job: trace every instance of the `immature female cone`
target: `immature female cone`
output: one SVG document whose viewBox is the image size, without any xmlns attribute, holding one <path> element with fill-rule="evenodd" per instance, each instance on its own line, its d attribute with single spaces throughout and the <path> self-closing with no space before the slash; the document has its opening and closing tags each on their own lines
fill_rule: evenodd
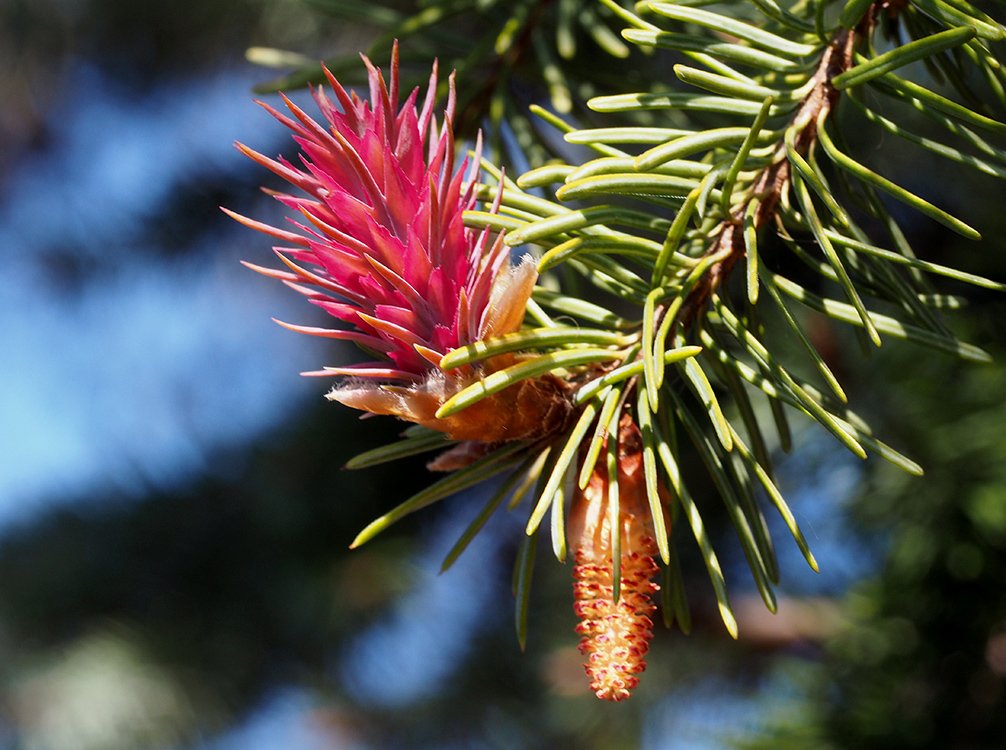
<svg viewBox="0 0 1006 750">
<path fill-rule="evenodd" d="M 643 473 L 640 432 L 627 413 L 619 423 L 617 469 L 618 517 L 612 518 L 608 471 L 602 459 L 592 473 L 586 487 L 575 495 L 571 512 L 571 537 L 574 541 L 574 609 L 581 621 L 576 630 L 583 635 L 578 649 L 586 656 L 585 670 L 597 698 L 613 701 L 625 700 L 639 681 L 638 675 L 645 670 L 645 658 L 653 633 L 651 615 L 656 608 L 650 599 L 659 586 L 651 580 L 658 569 L 654 559 L 657 551 Z M 614 590 L 614 534 L 618 534 L 620 569 L 620 593 L 616 602 Z"/>
<path fill-rule="evenodd" d="M 285 243 L 274 250 L 286 268 L 279 270 L 245 264 L 263 274 L 282 281 L 334 317 L 352 326 L 350 330 L 279 324 L 301 333 L 354 342 L 381 360 L 344 367 L 328 367 L 306 375 L 347 376 L 348 380 L 330 392 L 329 398 L 369 413 L 393 415 L 447 433 L 450 438 L 488 443 L 541 436 L 563 424 L 570 410 L 565 387 L 553 376 L 526 381 L 455 415 L 439 419 L 435 412 L 452 395 L 489 372 L 512 364 L 518 355 L 504 355 L 474 367 L 442 372 L 438 363 L 451 348 L 519 330 L 538 273 L 530 256 L 513 267 L 501 235 L 491 242 L 488 229 L 478 233 L 463 226 L 463 211 L 475 207 L 475 170 L 464 184 L 467 161 L 455 172 L 452 124 L 455 107 L 453 75 L 441 126 L 433 116 L 437 77 L 435 64 L 422 108 L 417 110 L 418 88 L 399 106 L 398 44 L 392 51 L 389 88 L 381 72 L 364 57 L 369 74 L 370 102 L 346 91 L 329 71 L 324 71 L 339 107 L 319 88 L 312 92 L 326 123 L 322 126 L 284 96 L 292 118 L 263 103 L 263 107 L 292 131 L 301 151 L 301 167 L 283 159 L 271 159 L 239 143 L 239 150 L 300 189 L 304 195 L 274 194 L 278 201 L 298 213 L 291 232 L 227 212 L 237 220 Z"/>
</svg>

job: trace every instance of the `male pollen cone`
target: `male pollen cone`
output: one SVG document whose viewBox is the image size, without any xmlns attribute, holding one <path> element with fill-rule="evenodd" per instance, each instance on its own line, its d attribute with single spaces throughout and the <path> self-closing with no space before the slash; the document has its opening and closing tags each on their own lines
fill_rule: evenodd
<svg viewBox="0 0 1006 750">
<path fill-rule="evenodd" d="M 609 479 L 605 461 L 599 461 L 586 486 L 574 496 L 570 520 L 570 537 L 574 540 L 574 610 L 580 619 L 577 631 L 583 636 L 578 648 L 587 660 L 584 666 L 592 689 L 598 698 L 611 701 L 627 700 L 646 666 L 645 659 L 653 633 L 651 616 L 655 609 L 651 596 L 660 588 L 652 580 L 658 569 L 654 559 L 657 553 L 642 464 L 640 431 L 628 414 L 624 414 L 619 425 L 617 463 L 618 519 L 614 529 L 620 536 L 620 597 L 614 602 L 613 525 L 609 505 Z"/>
</svg>

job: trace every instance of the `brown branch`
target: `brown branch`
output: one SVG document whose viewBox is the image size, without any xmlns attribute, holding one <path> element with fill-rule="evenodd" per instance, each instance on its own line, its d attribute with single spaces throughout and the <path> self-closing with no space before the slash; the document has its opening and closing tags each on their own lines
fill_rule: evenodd
<svg viewBox="0 0 1006 750">
<path fill-rule="evenodd" d="M 764 167 L 754 181 L 746 198 L 731 209 L 729 214 L 712 233 L 715 239 L 706 251 L 705 256 L 724 254 L 724 258 L 712 266 L 692 291 L 682 308 L 682 320 L 685 326 L 689 325 L 701 314 L 712 294 L 721 286 L 739 259 L 747 255 L 743 232 L 744 218 L 753 200 L 759 202 L 752 221 L 756 230 L 773 221 L 779 204 L 789 185 L 791 174 L 791 167 L 785 143 L 780 142 L 775 149 L 771 163 Z M 834 78 L 852 66 L 855 41 L 862 35 L 868 35 L 874 22 L 874 11 L 870 10 L 856 31 L 841 30 L 826 48 L 812 78 L 813 86 L 794 115 L 787 130 L 796 128 L 798 132 L 794 145 L 797 152 L 803 155 L 811 151 L 817 139 L 817 124 L 822 113 L 826 115 L 836 104 L 840 92 L 830 84 Z"/>
</svg>

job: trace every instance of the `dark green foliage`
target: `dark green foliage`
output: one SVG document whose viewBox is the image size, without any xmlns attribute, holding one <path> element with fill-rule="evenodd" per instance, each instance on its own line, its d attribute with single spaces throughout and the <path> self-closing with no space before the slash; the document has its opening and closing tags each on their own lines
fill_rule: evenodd
<svg viewBox="0 0 1006 750">
<path fill-rule="evenodd" d="M 1006 602 L 1000 590 L 1006 571 L 1006 439 L 1002 367 L 978 370 L 944 363 L 927 363 L 911 380 L 911 390 L 896 398 L 898 429 L 929 470 L 923 482 L 880 471 L 863 486 L 854 510 L 867 534 L 887 536 L 887 552 L 875 576 L 854 587 L 842 602 L 847 624 L 830 643 L 821 662 L 799 665 L 800 700 L 783 715 L 770 719 L 771 731 L 740 744 L 746 748 L 804 748 L 814 736 L 813 747 L 912 748 L 953 747 L 998 748 L 1006 734 L 1006 635 Z M 913 366 L 905 357 L 895 356 L 870 379 L 879 382 Z M 953 383 L 953 400 L 946 399 L 947 383 Z"/>
</svg>

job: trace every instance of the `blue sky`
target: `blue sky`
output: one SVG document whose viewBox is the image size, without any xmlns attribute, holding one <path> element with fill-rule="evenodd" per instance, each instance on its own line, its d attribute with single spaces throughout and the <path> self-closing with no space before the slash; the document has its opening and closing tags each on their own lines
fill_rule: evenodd
<svg viewBox="0 0 1006 750">
<path fill-rule="evenodd" d="M 298 378 L 297 372 L 318 367 L 326 355 L 321 342 L 279 330 L 269 316 L 295 319 L 310 312 L 297 295 L 240 267 L 238 259 L 267 260 L 269 240 L 221 218 L 219 228 L 173 256 L 151 247 L 145 228 L 159 205 L 197 176 L 209 172 L 237 173 L 247 165 L 230 143 L 238 135 L 263 148 L 279 139 L 281 129 L 245 96 L 257 74 L 251 70 L 218 73 L 137 98 L 120 95 L 88 67 L 73 68 L 47 149 L 27 154 L 14 168 L 0 206 L 0 246 L 4 247 L 5 273 L 0 276 L 0 416 L 0 527 L 28 520 L 48 506 L 89 493 L 142 494 L 148 485 L 168 487 L 209 469 L 207 459 L 215 449 L 248 441 L 279 425 L 290 411 L 315 398 L 321 408 L 325 383 Z M 59 275 L 66 265 L 80 272 L 80 282 L 68 290 L 60 286 Z"/>
</svg>

